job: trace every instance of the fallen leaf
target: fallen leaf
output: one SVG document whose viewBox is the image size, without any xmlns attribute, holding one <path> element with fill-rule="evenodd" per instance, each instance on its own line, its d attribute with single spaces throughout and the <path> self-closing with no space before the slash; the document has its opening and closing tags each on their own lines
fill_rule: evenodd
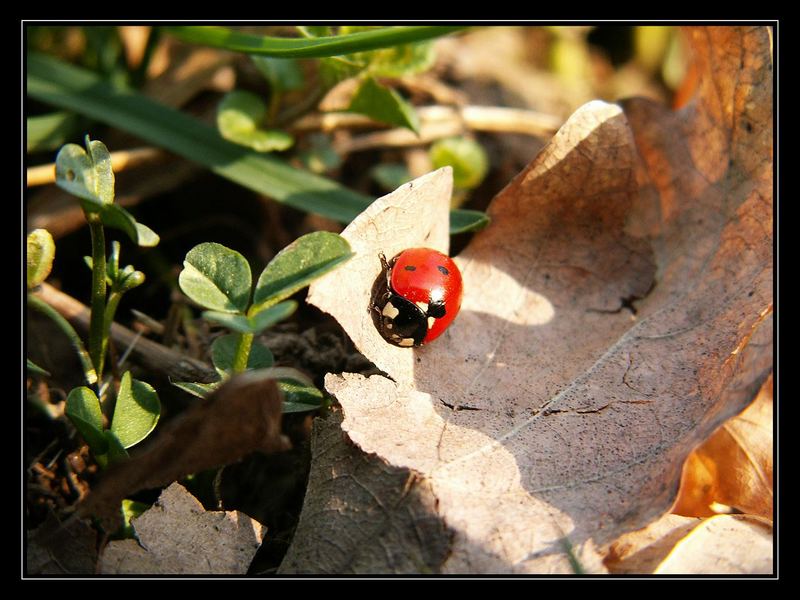
<svg viewBox="0 0 800 600">
<path fill-rule="evenodd" d="M 643 529 L 625 534 L 609 545 L 604 563 L 612 574 L 763 574 L 772 572 L 773 556 L 772 529 L 769 520 L 749 515 L 716 515 L 708 519 L 667 514 Z"/>
<path fill-rule="evenodd" d="M 718 575 L 749 574 L 773 574 L 773 537 L 771 524 L 764 519 L 746 515 L 718 515 L 704 520 L 676 545 L 672 551 L 656 569 L 654 574 L 713 574 Z"/>
<path fill-rule="evenodd" d="M 623 108 L 594 101 L 577 110 L 535 160 L 494 199 L 488 211 L 493 222 L 455 259 L 463 274 L 465 294 L 461 313 L 447 333 L 429 346 L 411 350 L 388 346 L 376 332 L 368 313 L 369 292 L 379 272 L 378 251 L 390 256 L 406 247 L 422 245 L 445 251 L 451 177 L 444 169 L 413 181 L 374 203 L 342 233 L 356 253 L 347 268 L 310 286 L 309 301 L 337 318 L 361 352 L 389 376 L 327 375 L 326 387 L 344 407 L 343 431 L 364 451 L 427 479 L 438 501 L 437 513 L 455 533 L 444 572 L 603 572 L 597 546 L 648 524 L 667 511 L 674 500 L 683 463 L 689 451 L 750 402 L 772 369 L 772 81 L 769 37 L 765 28 L 689 28 L 688 32 L 703 79 L 695 102 L 675 113 L 647 99 L 626 102 Z M 377 555 L 371 568 L 383 572 L 386 557 Z"/>
<path fill-rule="evenodd" d="M 773 381 L 770 375 L 753 403 L 739 415 L 726 422 L 705 442 L 691 453 L 684 466 L 680 492 L 671 512 L 688 516 L 710 516 L 720 511 L 714 510 L 715 503 L 734 508 L 741 512 L 759 516 L 772 520 L 773 516 L 773 416 L 772 393 Z"/>
<path fill-rule="evenodd" d="M 54 515 L 49 515 L 46 521 L 35 530 L 26 532 L 26 541 L 25 575 L 94 575 L 97 558 L 97 533 L 88 520 L 70 519 L 60 523 Z"/>
<path fill-rule="evenodd" d="M 163 491 L 155 505 L 131 522 L 138 540 L 111 541 L 105 548 L 99 559 L 99 573 L 115 575 L 185 575 L 216 574 L 220 575 L 245 574 L 266 532 L 261 524 L 237 511 L 206 511 L 200 502 L 178 483 L 174 483 Z"/>
<path fill-rule="evenodd" d="M 604 563 L 611 574 L 651 574 L 672 550 L 678 542 L 682 539 L 700 523 L 700 519 L 672 514 L 666 514 L 643 529 L 625 534 L 609 545 Z"/>
<path fill-rule="evenodd" d="M 341 432 L 341 413 L 334 413 L 329 419 L 315 419 L 311 440 L 311 452 L 316 457 L 309 475 L 304 509 L 294 536 L 296 542 L 291 545 L 279 569 L 279 574 L 409 574 L 438 572 L 448 556 L 452 533 L 441 520 L 436 511 L 436 499 L 427 480 L 416 477 L 406 470 L 388 465 L 378 457 L 365 454 L 344 439 Z M 375 568 L 378 561 L 383 566 L 379 569 Z"/>
<path fill-rule="evenodd" d="M 272 452 L 287 449 L 288 441 L 281 433 L 281 418 L 282 396 L 274 379 L 266 378 L 263 371 L 251 371 L 232 378 L 203 400 L 199 400 L 190 408 L 170 422 L 157 429 L 153 439 L 143 444 L 141 449 L 132 453 L 131 458 L 109 469 L 87 498 L 78 508 L 78 515 L 96 515 L 102 519 L 108 531 L 113 531 L 120 523 L 119 504 L 122 499 L 139 490 L 155 488 L 169 484 L 186 475 L 232 463 L 255 451 Z"/>
</svg>

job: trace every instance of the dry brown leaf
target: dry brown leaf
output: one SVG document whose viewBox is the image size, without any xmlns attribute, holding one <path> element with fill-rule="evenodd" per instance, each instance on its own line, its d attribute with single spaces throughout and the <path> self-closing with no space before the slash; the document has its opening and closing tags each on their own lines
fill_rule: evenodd
<svg viewBox="0 0 800 600">
<path fill-rule="evenodd" d="M 723 574 L 727 575 L 740 574 L 773 574 L 773 537 L 771 524 L 764 519 L 746 515 L 717 515 L 704 520 L 676 545 L 672 551 L 656 569 L 654 574 Z"/>
<path fill-rule="evenodd" d="M 772 369 L 772 87 L 769 36 L 763 28 L 722 27 L 689 31 L 703 79 L 697 100 L 677 114 L 644 99 L 625 103 L 625 109 L 593 101 L 575 113 L 536 159 L 494 199 L 489 211 L 493 221 L 456 259 L 463 273 L 465 292 L 462 312 L 448 333 L 429 346 L 414 351 L 391 347 L 375 331 L 367 310 L 370 288 L 379 271 L 378 251 L 390 256 L 404 247 L 423 245 L 446 250 L 445 212 L 449 199 L 450 174 L 440 171 L 415 181 L 373 204 L 343 232 L 357 254 L 346 268 L 312 285 L 308 300 L 336 317 L 362 352 L 389 376 L 328 375 L 325 385 L 344 407 L 343 429 L 362 450 L 427 477 L 439 502 L 438 512 L 455 534 L 445 572 L 572 572 L 575 557 L 586 572 L 604 570 L 594 547 L 647 524 L 669 510 L 687 453 L 725 420 L 745 408 Z M 388 569 L 379 555 L 372 569 Z"/>
<path fill-rule="evenodd" d="M 604 562 L 610 573 L 615 574 L 651 574 L 672 550 L 678 541 L 682 539 L 700 523 L 700 519 L 672 514 L 667 514 L 643 529 L 625 534 L 609 545 Z"/>
<path fill-rule="evenodd" d="M 122 499 L 139 490 L 154 488 L 169 484 L 186 475 L 234 462 L 255 451 L 270 452 L 286 449 L 289 442 L 281 433 L 282 396 L 274 379 L 268 379 L 261 371 L 252 371 L 232 378 L 207 397 L 199 401 L 169 423 L 159 428 L 155 437 L 139 450 L 132 453 L 131 458 L 110 469 L 78 509 L 78 515 L 94 514 L 102 518 L 108 530 L 113 531 L 120 522 L 119 505 Z"/>
<path fill-rule="evenodd" d="M 163 491 L 155 505 L 131 522 L 139 542 L 129 539 L 110 542 L 101 554 L 99 562 L 99 573 L 118 575 L 154 575 L 245 574 L 266 532 L 260 523 L 237 511 L 208 511 L 180 484 L 174 483 Z"/>
<path fill-rule="evenodd" d="M 764 574 L 772 572 L 773 557 L 772 530 L 770 522 L 765 519 L 748 515 L 717 515 L 708 519 L 668 514 L 641 530 L 625 534 L 610 544 L 606 555 L 605 564 L 612 574 Z"/>
<path fill-rule="evenodd" d="M 315 419 L 310 450 L 315 457 L 309 475 L 305 506 L 294 536 L 297 543 L 292 544 L 280 567 L 279 574 L 368 574 L 376 572 L 376 556 L 385 567 L 380 572 L 397 574 L 436 573 L 448 557 L 452 534 L 442 522 L 436 511 L 436 499 L 427 480 L 415 477 L 406 470 L 388 465 L 378 457 L 366 455 L 352 445 L 344 442 L 341 430 L 341 416 L 338 412 L 325 419 Z"/>
<path fill-rule="evenodd" d="M 755 401 L 742 413 L 726 422 L 713 436 L 692 452 L 684 466 L 680 492 L 672 511 L 677 514 L 689 516 L 710 516 L 718 512 L 713 508 L 714 503 L 732 507 L 744 513 L 760 516 L 771 520 L 773 516 L 773 416 L 772 393 L 773 382 L 771 375 L 765 383 Z"/>
<path fill-rule="evenodd" d="M 472 30 L 457 37 L 447 37 L 437 40 L 437 55 L 439 62 L 448 66 L 452 76 L 459 81 L 459 88 L 468 90 L 471 102 L 488 105 L 503 104 L 515 106 L 524 106 L 547 113 L 565 117 L 585 101 L 592 99 L 590 85 L 582 81 L 573 81 L 572 87 L 548 69 L 532 66 L 527 46 L 538 33 L 529 29 L 491 27 Z"/>
<path fill-rule="evenodd" d="M 94 575 L 97 559 L 97 533 L 88 520 L 71 519 L 65 522 L 59 522 L 53 515 L 49 515 L 45 522 L 35 530 L 26 532 L 25 574 L 29 576 L 34 575 Z"/>
</svg>

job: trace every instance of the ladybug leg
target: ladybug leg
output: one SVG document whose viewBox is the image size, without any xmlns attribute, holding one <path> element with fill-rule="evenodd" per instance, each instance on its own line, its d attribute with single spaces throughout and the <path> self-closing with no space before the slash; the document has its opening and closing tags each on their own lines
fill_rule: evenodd
<svg viewBox="0 0 800 600">
<path fill-rule="evenodd" d="M 387 289 L 391 289 L 391 269 L 385 256 L 382 252 L 378 254 L 381 262 L 382 268 L 382 272 L 386 279 L 386 283 Z"/>
</svg>

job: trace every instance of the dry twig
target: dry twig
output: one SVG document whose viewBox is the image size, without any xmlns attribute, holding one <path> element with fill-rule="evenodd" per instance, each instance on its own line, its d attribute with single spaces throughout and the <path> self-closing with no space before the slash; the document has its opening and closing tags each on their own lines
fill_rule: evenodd
<svg viewBox="0 0 800 600">
<path fill-rule="evenodd" d="M 111 328 L 111 338 L 117 346 L 127 348 L 135 342 L 132 352 L 143 366 L 166 375 L 174 381 L 195 381 L 208 382 L 216 379 L 216 373 L 207 365 L 146 338 L 114 322 Z M 82 329 L 88 329 L 90 311 L 88 307 L 75 299 L 44 282 L 36 294 L 66 318 L 72 324 Z"/>
<path fill-rule="evenodd" d="M 158 148 L 147 147 L 133 149 L 114 152 L 111 153 L 112 170 L 116 173 L 131 168 L 156 162 L 164 158 L 166 153 Z M 55 182 L 55 162 L 43 165 L 27 168 L 27 187 L 37 186 L 51 184 Z"/>
<path fill-rule="evenodd" d="M 467 130 L 504 133 L 516 133 L 548 138 L 561 126 L 561 119 L 552 115 L 529 110 L 498 107 L 476 106 L 455 107 L 441 106 L 418 107 L 417 112 L 420 119 L 420 136 L 408 130 L 400 128 L 371 133 L 338 143 L 338 150 L 345 153 L 376 147 L 422 145 L 443 137 L 460 134 Z M 293 124 L 292 129 L 296 131 L 322 130 L 329 131 L 338 129 L 376 127 L 381 125 L 365 116 L 349 113 L 309 114 Z"/>
</svg>

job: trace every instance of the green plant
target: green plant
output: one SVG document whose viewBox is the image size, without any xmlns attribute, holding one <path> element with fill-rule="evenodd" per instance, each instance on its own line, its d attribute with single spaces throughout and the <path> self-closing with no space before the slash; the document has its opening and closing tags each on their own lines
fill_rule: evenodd
<svg viewBox="0 0 800 600">
<path fill-rule="evenodd" d="M 419 134 L 419 120 L 413 106 L 395 91 L 377 79 L 397 78 L 427 70 L 434 62 L 433 44 L 428 40 L 421 40 L 376 49 L 355 45 L 363 50 L 338 56 L 322 56 L 318 58 L 319 81 L 316 88 L 308 90 L 307 97 L 315 101 L 336 84 L 346 79 L 354 78 L 357 82 L 348 105 L 344 110 L 365 115 L 377 121 L 407 128 Z M 221 135 L 230 141 L 263 152 L 286 150 L 293 145 L 294 139 L 290 134 L 274 128 L 283 93 L 304 88 L 305 76 L 296 58 L 251 55 L 252 62 L 269 83 L 269 98 L 268 102 L 251 92 L 237 89 L 227 93 L 219 104 L 217 115 L 217 125 Z M 309 41 L 323 39 L 331 40 L 352 38 L 370 32 L 381 35 L 391 32 L 391 28 L 368 26 L 341 26 L 336 36 L 332 27 L 297 27 L 298 31 Z M 180 28 L 174 31 L 185 39 L 210 43 L 209 34 L 218 33 L 218 28 Z"/>
<path fill-rule="evenodd" d="M 297 309 L 297 302 L 286 299 L 308 285 L 315 279 L 336 268 L 351 257 L 352 253 L 346 240 L 337 234 L 320 231 L 304 235 L 278 253 L 263 270 L 254 287 L 249 263 L 240 253 L 217 243 L 204 243 L 196 246 L 187 253 L 179 279 L 180 288 L 194 302 L 206 309 L 202 317 L 233 332 L 217 338 L 211 346 L 211 359 L 220 378 L 213 383 L 173 382 L 176 386 L 198 397 L 204 397 L 233 374 L 252 369 L 273 368 L 274 360 L 270 350 L 255 339 L 256 335 L 292 314 Z M 285 396 L 284 413 L 318 408 L 323 396 L 304 375 L 293 369 L 275 369 L 274 373 Z"/>
<path fill-rule="evenodd" d="M 215 127 L 210 127 L 188 114 L 164 105 L 117 83 L 106 81 L 96 74 L 45 55 L 32 52 L 26 56 L 26 93 L 39 101 L 76 112 L 134 134 L 142 139 L 207 167 L 220 176 L 299 210 L 324 216 L 347 224 L 367 207 L 373 198 L 345 187 L 335 181 L 295 168 L 275 157 L 253 151 L 223 139 Z M 453 210 L 450 217 L 450 230 L 452 234 L 481 229 L 489 223 L 485 213 L 473 210 Z M 317 44 L 335 54 L 330 47 L 341 48 L 341 42 L 334 37 L 321 40 L 281 40 L 285 42 Z M 320 51 L 316 44 L 311 50 Z"/>
<path fill-rule="evenodd" d="M 351 78 L 357 79 L 357 85 L 346 111 L 367 115 L 376 121 L 407 128 L 419 134 L 419 120 L 414 107 L 395 90 L 385 85 L 384 80 L 398 78 L 426 71 L 434 64 L 435 58 L 432 40 L 422 40 L 378 49 L 361 51 L 345 55 L 322 58 L 320 68 L 323 79 L 330 85 Z M 371 26 L 344 26 L 339 28 L 339 36 L 349 36 L 373 32 L 387 31 L 386 28 Z M 330 28 L 323 28 L 329 31 L 317 31 L 318 35 L 332 35 Z M 307 38 L 312 36 L 311 32 L 305 31 Z"/>
<path fill-rule="evenodd" d="M 483 147 L 474 139 L 463 136 L 454 136 L 438 140 L 431 145 L 428 152 L 431 168 L 437 169 L 447 166 L 452 167 L 454 188 L 451 207 L 461 206 L 467 198 L 469 192 L 481 184 L 489 170 L 489 158 Z M 385 190 L 389 192 L 414 179 L 405 164 L 393 162 L 377 164 L 370 171 L 371 178 Z M 450 213 L 455 215 L 456 211 Z"/>
<path fill-rule="evenodd" d="M 437 169 L 446 166 L 451 166 L 453 170 L 454 192 L 451 207 L 459 206 L 465 201 L 468 192 L 481 184 L 489 170 L 489 160 L 486 152 L 478 142 L 468 137 L 458 136 L 441 139 L 431 145 L 429 154 L 433 168 Z"/>
<path fill-rule="evenodd" d="M 133 379 L 128 371 L 122 375 L 119 388 L 113 403 L 107 397 L 103 376 L 111 326 L 120 300 L 124 293 L 144 283 L 144 275 L 130 265 L 119 268 L 120 244 L 112 241 L 110 255 L 106 258 L 105 226 L 120 229 L 140 246 L 155 246 L 160 239 L 154 232 L 136 221 L 133 216 L 114 202 L 114 179 L 109 152 L 102 142 L 90 140 L 87 135 L 84 148 L 74 144 L 66 144 L 59 152 L 56 159 L 56 183 L 78 198 L 90 228 L 93 255 L 85 259 L 92 272 L 89 337 L 88 352 L 79 335 L 61 315 L 32 292 L 46 279 L 50 272 L 55 255 L 55 246 L 51 235 L 46 230 L 37 230 L 29 234 L 27 241 L 27 269 L 28 305 L 49 317 L 70 340 L 81 361 L 87 386 L 76 387 L 68 394 L 65 412 L 87 443 L 101 466 L 126 455 L 126 450 L 146 438 L 156 425 L 160 415 L 160 401 L 154 389 L 146 383 Z M 107 419 L 111 426 L 104 426 Z"/>
<path fill-rule="evenodd" d="M 55 256 L 55 245 L 51 235 L 46 229 L 36 229 L 27 236 L 26 263 L 27 305 L 50 318 L 69 340 L 79 357 L 84 374 L 85 381 L 90 385 L 97 382 L 97 373 L 90 357 L 80 337 L 66 319 L 46 303 L 32 293 L 50 274 Z M 28 368 L 40 374 L 48 373 L 28 359 Z"/>
<path fill-rule="evenodd" d="M 474 140 L 466 137 L 451 137 L 439 140 L 431 146 L 429 153 L 434 168 L 438 169 L 444 166 L 451 166 L 453 169 L 454 187 L 459 190 L 467 190 L 477 187 L 484 179 L 489 169 L 489 162 L 488 157 L 483 147 Z"/>
<path fill-rule="evenodd" d="M 130 372 L 126 371 L 121 378 L 110 426 L 105 428 L 103 413 L 100 400 L 93 390 L 84 386 L 72 389 L 67 398 L 65 412 L 89 446 L 98 462 L 102 466 L 128 456 L 126 450 L 144 440 L 154 429 L 159 419 L 161 410 L 160 403 L 157 393 L 149 384 L 132 378 Z"/>
</svg>

